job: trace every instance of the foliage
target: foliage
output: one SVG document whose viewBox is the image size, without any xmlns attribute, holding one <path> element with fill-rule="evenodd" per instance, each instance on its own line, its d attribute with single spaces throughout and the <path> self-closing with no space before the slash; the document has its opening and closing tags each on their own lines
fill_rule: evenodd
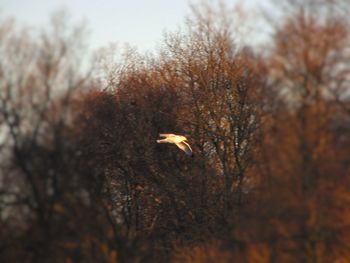
<svg viewBox="0 0 350 263">
<path fill-rule="evenodd" d="M 251 47 L 238 47 L 230 14 L 203 4 L 202 9 L 193 9 L 193 16 L 182 31 L 166 34 L 162 49 L 155 55 L 145 56 L 130 48 L 115 62 L 114 49 L 100 51 L 100 69 L 82 70 L 79 60 L 84 48 L 84 27 L 69 27 L 61 14 L 53 17 L 51 31 L 35 35 L 24 29 L 19 30 L 13 21 L 2 21 L 0 25 L 0 250 L 0 262 L 233 262 L 349 262 L 349 238 L 350 105 L 349 96 L 349 26 L 337 1 L 324 1 L 320 4 L 286 1 L 282 23 L 274 25 L 275 30 L 268 52 L 258 53 Z M 187 135 L 196 157 L 190 158 L 174 147 L 154 142 L 162 131 Z"/>
</svg>

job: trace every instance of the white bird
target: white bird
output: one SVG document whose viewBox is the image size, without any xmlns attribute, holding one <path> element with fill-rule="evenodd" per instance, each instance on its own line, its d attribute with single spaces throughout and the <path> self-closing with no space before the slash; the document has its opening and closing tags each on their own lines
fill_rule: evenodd
<svg viewBox="0 0 350 263">
<path fill-rule="evenodd" d="M 172 143 L 176 145 L 188 155 L 192 157 L 193 157 L 193 152 L 188 142 L 187 143 L 187 138 L 184 136 L 172 134 L 159 134 L 160 137 L 164 137 L 164 139 L 157 140 L 157 143 Z"/>
</svg>

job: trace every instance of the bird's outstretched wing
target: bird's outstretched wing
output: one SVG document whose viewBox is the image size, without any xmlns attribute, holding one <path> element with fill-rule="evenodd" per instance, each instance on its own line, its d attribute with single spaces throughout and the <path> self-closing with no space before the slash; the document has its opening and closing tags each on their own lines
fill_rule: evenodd
<svg viewBox="0 0 350 263">
<path fill-rule="evenodd" d="M 177 146 L 187 154 L 187 155 L 192 156 L 193 154 L 192 150 L 190 146 L 187 142 L 183 141 L 179 143 L 176 143 Z"/>
<path fill-rule="evenodd" d="M 160 137 L 164 137 L 175 136 L 175 134 L 159 134 Z"/>
</svg>

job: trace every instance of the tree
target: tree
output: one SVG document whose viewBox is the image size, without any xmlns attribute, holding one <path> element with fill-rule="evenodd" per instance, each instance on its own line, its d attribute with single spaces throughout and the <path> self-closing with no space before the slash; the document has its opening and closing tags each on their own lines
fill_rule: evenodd
<svg viewBox="0 0 350 263">
<path fill-rule="evenodd" d="M 43 32 L 35 39 L 29 31 L 17 29 L 14 23 L 4 22 L 1 29 L 1 36 L 0 89 L 0 107 L 2 155 L 1 166 L 1 182 L 0 199 L 2 224 L 7 226 L 1 237 L 2 260 L 8 261 L 26 260 L 45 263 L 51 256 L 57 261 L 63 261 L 70 253 L 63 254 L 62 249 L 66 247 L 67 239 L 87 235 L 86 231 L 77 231 L 79 224 L 74 217 L 74 211 L 84 211 L 85 215 L 94 210 L 87 202 L 86 192 L 90 193 L 90 189 L 79 185 L 88 171 L 82 164 L 78 149 L 73 147 L 72 140 L 69 136 L 71 132 L 71 118 L 72 100 L 77 92 L 90 84 L 88 73 L 83 73 L 79 68 L 80 54 L 83 50 L 83 36 L 84 28 L 80 25 L 69 30 L 62 12 L 53 16 L 51 32 Z M 65 222 L 71 222 L 66 227 Z"/>
<path fill-rule="evenodd" d="M 176 79 L 178 83 L 168 83 L 179 90 L 184 102 L 184 109 L 179 114 L 180 121 L 192 131 L 199 151 L 204 163 L 215 168 L 220 182 L 217 190 L 222 192 L 218 195 L 223 205 L 222 215 L 225 220 L 233 215 L 230 211 L 238 209 L 242 201 L 243 183 L 246 179 L 247 170 L 253 161 L 259 135 L 259 126 L 260 116 L 258 99 L 261 91 L 256 85 L 263 85 L 263 79 L 254 68 L 254 56 L 244 51 L 240 51 L 236 46 L 232 31 L 231 17 L 221 9 L 217 10 L 205 5 L 203 10 L 197 11 L 193 9 L 195 19 L 189 21 L 187 31 L 183 33 L 170 35 L 166 40 L 167 48 L 163 53 L 168 54 L 164 59 L 165 65 L 169 67 L 166 78 Z M 204 173 L 202 185 L 203 201 L 208 200 L 205 195 L 208 179 Z M 208 206 L 204 203 L 204 214 Z"/>
<path fill-rule="evenodd" d="M 277 28 L 274 38 L 274 47 L 268 62 L 270 90 L 277 95 L 274 100 L 280 101 L 272 104 L 278 105 L 277 111 L 271 111 L 264 142 L 261 179 L 262 183 L 259 193 L 267 192 L 259 197 L 255 208 L 262 212 L 261 217 L 251 213 L 251 216 L 263 219 L 263 224 L 272 226 L 256 241 L 267 245 L 271 262 L 281 261 L 286 262 L 296 260 L 304 262 L 330 262 L 335 259 L 339 260 L 348 258 L 346 241 L 342 242 L 347 234 L 346 195 L 343 188 L 349 183 L 346 177 L 348 169 L 344 165 L 344 155 L 342 147 L 337 147 L 337 125 L 345 120 L 344 114 L 333 96 L 336 92 L 344 103 L 347 97 L 344 82 L 344 73 L 348 71 L 344 63 L 346 50 L 348 45 L 348 31 L 346 22 L 341 15 L 330 10 L 330 6 L 317 7 L 312 5 L 290 3 L 292 12 L 287 14 L 285 22 Z M 261 231 L 266 227 L 259 226 Z M 291 253 L 284 252 L 287 248 Z M 342 219 L 337 217 L 342 214 Z"/>
</svg>

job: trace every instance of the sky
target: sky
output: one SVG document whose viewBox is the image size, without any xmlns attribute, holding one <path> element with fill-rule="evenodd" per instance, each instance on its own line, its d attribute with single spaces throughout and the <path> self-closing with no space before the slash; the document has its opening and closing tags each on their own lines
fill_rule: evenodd
<svg viewBox="0 0 350 263">
<path fill-rule="evenodd" d="M 190 12 L 189 3 L 199 3 L 199 0 L 0 0 L 0 17 L 14 16 L 19 24 L 28 26 L 37 27 L 45 26 L 48 22 L 51 14 L 60 9 L 66 9 L 73 20 L 77 22 L 84 20 L 87 24 L 89 31 L 89 38 L 90 48 L 94 49 L 100 47 L 105 46 L 112 42 L 121 44 L 128 43 L 142 51 L 153 50 L 161 40 L 164 31 L 173 31 L 183 24 L 185 18 Z M 224 0 L 230 7 L 238 2 L 236 0 Z M 249 0 L 248 3 L 254 3 L 254 0 Z"/>
</svg>

